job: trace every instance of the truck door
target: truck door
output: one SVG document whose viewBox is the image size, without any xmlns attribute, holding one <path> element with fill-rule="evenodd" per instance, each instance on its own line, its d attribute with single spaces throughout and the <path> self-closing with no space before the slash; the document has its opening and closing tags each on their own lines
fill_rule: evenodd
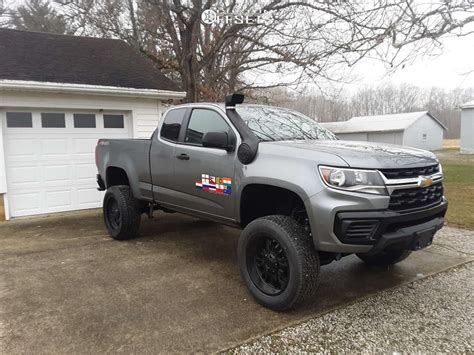
<svg viewBox="0 0 474 355">
<path fill-rule="evenodd" d="M 234 165 L 236 158 L 236 150 L 229 152 L 223 149 L 203 147 L 201 140 L 206 132 L 226 132 L 236 140 L 237 132 L 232 128 L 228 119 L 217 111 L 210 108 L 193 108 L 189 115 L 179 143 L 175 147 L 175 170 L 174 181 L 178 190 L 177 198 L 179 199 L 178 205 L 195 211 L 201 214 L 232 219 L 234 215 L 234 205 L 233 201 L 235 184 L 234 175 Z"/>
<path fill-rule="evenodd" d="M 179 139 L 181 128 L 188 108 L 176 108 L 168 111 L 159 130 L 153 135 L 151 143 L 150 154 L 150 171 L 153 187 L 153 195 L 154 199 L 160 202 L 170 203 L 174 202 L 175 179 L 174 178 L 174 164 L 176 159 L 174 158 L 175 148 Z"/>
</svg>

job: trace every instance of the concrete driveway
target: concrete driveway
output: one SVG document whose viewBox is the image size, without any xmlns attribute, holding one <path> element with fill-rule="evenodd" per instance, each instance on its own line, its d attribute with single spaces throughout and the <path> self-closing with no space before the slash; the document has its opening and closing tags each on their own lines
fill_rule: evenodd
<svg viewBox="0 0 474 355">
<path fill-rule="evenodd" d="M 416 253 L 403 263 L 390 269 L 368 268 L 355 257 L 351 256 L 323 267 L 319 293 L 311 302 L 290 313 L 276 313 L 262 308 L 251 299 L 240 278 L 236 257 L 236 249 L 239 231 L 212 223 L 176 214 L 158 213 L 153 221 L 143 219 L 141 238 L 126 242 L 113 241 L 107 235 L 103 226 L 101 211 L 89 211 L 11 221 L 0 225 L 0 343 L 0 351 L 6 353 L 109 352 L 208 352 L 222 350 L 267 333 L 301 321 L 387 288 L 391 288 L 470 260 L 472 256 L 456 250 L 449 227 L 439 234 L 435 246 Z"/>
</svg>

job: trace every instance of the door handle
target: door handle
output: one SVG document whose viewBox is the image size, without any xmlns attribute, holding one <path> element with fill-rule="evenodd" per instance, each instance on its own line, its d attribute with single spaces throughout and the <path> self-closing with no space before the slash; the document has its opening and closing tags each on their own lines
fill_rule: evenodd
<svg viewBox="0 0 474 355">
<path fill-rule="evenodd" d="M 186 154 L 183 153 L 181 154 L 175 157 L 177 157 L 177 159 L 184 160 L 188 160 L 191 158 Z"/>
</svg>

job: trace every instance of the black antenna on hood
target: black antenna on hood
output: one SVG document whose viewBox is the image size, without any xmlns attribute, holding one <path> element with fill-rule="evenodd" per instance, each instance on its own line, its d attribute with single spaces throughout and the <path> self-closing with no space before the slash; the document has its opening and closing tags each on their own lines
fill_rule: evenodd
<svg viewBox="0 0 474 355">
<path fill-rule="evenodd" d="M 241 163 L 246 165 L 251 163 L 255 159 L 258 149 L 259 140 L 236 111 L 236 104 L 242 104 L 244 100 L 244 95 L 240 94 L 225 95 L 225 104 L 226 114 L 238 131 L 242 139 L 242 142 L 238 148 L 237 155 L 238 158 Z"/>
</svg>

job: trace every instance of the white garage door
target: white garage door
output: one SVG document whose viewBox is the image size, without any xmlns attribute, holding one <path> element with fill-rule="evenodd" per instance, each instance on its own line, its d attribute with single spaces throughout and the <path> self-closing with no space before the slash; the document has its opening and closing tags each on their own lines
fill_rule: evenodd
<svg viewBox="0 0 474 355">
<path fill-rule="evenodd" d="M 99 138 L 128 138 L 131 133 L 130 115 L 123 113 L 69 112 L 41 109 L 43 110 L 6 110 L 3 127 L 9 210 L 11 217 L 99 207 L 104 193 L 97 191 L 95 177 L 97 172 L 95 164 L 95 146 Z"/>
<path fill-rule="evenodd" d="M 385 143 L 392 144 L 396 144 L 396 133 L 392 132 L 388 132 L 386 133 L 368 133 L 368 141 L 373 142 Z"/>
</svg>

